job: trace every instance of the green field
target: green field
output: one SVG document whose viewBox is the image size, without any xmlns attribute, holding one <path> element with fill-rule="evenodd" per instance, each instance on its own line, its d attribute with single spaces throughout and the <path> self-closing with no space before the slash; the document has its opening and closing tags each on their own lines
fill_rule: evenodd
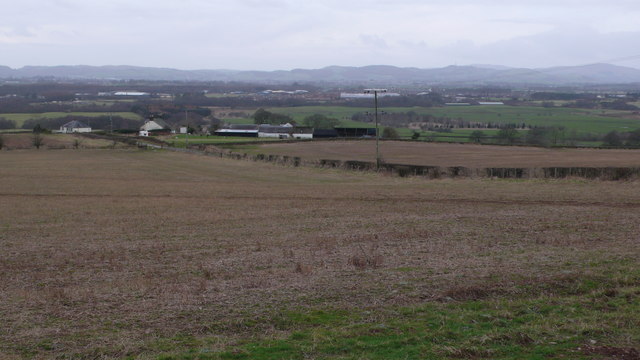
<svg viewBox="0 0 640 360">
<path fill-rule="evenodd" d="M 245 142 L 249 143 L 259 141 L 280 141 L 280 139 L 270 138 L 244 137 L 218 136 L 214 135 L 210 136 L 203 136 L 189 135 L 188 140 L 189 144 L 193 145 L 198 144 L 221 144 L 232 143 Z M 184 147 L 187 141 L 187 135 L 173 135 L 169 137 L 164 139 L 167 142 L 172 144 L 172 146 L 180 147 Z"/>
<path fill-rule="evenodd" d="M 110 114 L 113 116 L 118 116 L 124 118 L 138 120 L 142 120 L 142 118 L 137 114 L 130 112 L 114 112 L 110 113 L 104 112 L 48 112 L 44 113 L 0 113 L 0 118 L 3 118 L 15 121 L 18 128 L 22 126 L 24 122 L 30 119 L 49 118 L 57 118 L 69 116 L 96 117 L 107 116 Z"/>
<path fill-rule="evenodd" d="M 530 126 L 563 126 L 570 131 L 574 130 L 579 133 L 591 133 L 604 134 L 613 130 L 623 132 L 640 128 L 640 119 L 634 119 L 631 112 L 608 110 L 599 110 L 583 109 L 501 106 L 438 107 L 432 108 L 417 107 L 405 108 L 391 107 L 387 108 L 383 106 L 379 109 L 389 113 L 395 113 L 413 111 L 418 114 L 431 115 L 438 117 L 460 118 L 466 121 L 481 122 L 487 122 L 503 124 L 514 123 L 519 124 L 524 123 Z M 267 110 L 288 115 L 300 123 L 308 115 L 319 114 L 337 118 L 342 121 L 342 126 L 350 127 L 363 126 L 371 126 L 371 123 L 353 122 L 350 117 L 355 113 L 373 111 L 369 108 L 326 106 L 310 106 L 306 107 L 294 107 L 272 108 Z"/>
</svg>

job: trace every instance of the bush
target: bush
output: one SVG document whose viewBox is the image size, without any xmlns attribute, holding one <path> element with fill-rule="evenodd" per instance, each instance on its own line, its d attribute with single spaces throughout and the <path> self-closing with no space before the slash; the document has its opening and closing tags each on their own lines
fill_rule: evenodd
<svg viewBox="0 0 640 360">
<path fill-rule="evenodd" d="M 637 147 L 635 146 L 640 146 L 640 129 L 636 129 L 636 130 L 629 132 L 628 135 L 626 145 L 628 146 L 632 146 Z"/>
<path fill-rule="evenodd" d="M 497 135 L 497 138 L 502 142 L 511 145 L 514 143 L 519 136 L 518 132 L 514 127 L 510 127 L 508 128 L 504 128 L 499 131 Z"/>
<path fill-rule="evenodd" d="M 4 118 L 0 118 L 0 129 L 15 129 L 16 127 L 16 122 L 12 120 L 9 120 Z"/>
<path fill-rule="evenodd" d="M 385 138 L 391 139 L 395 139 L 399 138 L 399 135 L 396 129 L 391 127 L 385 127 L 383 130 L 382 137 Z"/>
<path fill-rule="evenodd" d="M 307 116 L 303 121 L 304 125 L 318 129 L 332 129 L 338 125 L 339 125 L 340 121 L 334 118 L 330 118 L 324 115 L 320 114 L 313 114 L 315 115 Z"/>
<path fill-rule="evenodd" d="M 481 143 L 483 138 L 484 138 L 484 134 L 483 132 L 479 130 L 475 130 L 469 135 L 469 139 L 471 142 L 480 143 Z"/>
<path fill-rule="evenodd" d="M 266 124 L 277 125 L 285 123 L 289 123 L 294 122 L 292 118 L 286 115 L 274 113 L 272 113 L 261 108 L 256 111 L 253 116 L 254 122 L 256 124 Z"/>
<path fill-rule="evenodd" d="M 615 147 L 619 147 L 623 144 L 621 135 L 616 131 L 612 131 L 608 133 L 603 137 L 603 146 Z"/>
</svg>

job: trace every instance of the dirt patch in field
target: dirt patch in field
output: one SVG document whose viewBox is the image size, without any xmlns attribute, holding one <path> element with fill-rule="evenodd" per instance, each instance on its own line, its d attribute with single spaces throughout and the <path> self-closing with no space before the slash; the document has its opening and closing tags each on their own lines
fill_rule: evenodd
<svg viewBox="0 0 640 360">
<path fill-rule="evenodd" d="M 607 346 L 586 346 L 582 349 L 581 349 L 584 354 L 590 356 L 596 356 L 596 358 L 605 359 L 634 360 L 640 360 L 640 353 L 637 349 L 633 348 L 623 348 Z"/>
<path fill-rule="evenodd" d="M 380 152 L 383 160 L 390 163 L 435 166 L 461 166 L 470 168 L 503 167 L 517 168 L 552 167 L 640 167 L 640 150 L 598 149 L 552 149 L 533 147 L 430 143 L 394 141 L 380 141 Z M 309 160 L 329 159 L 344 160 L 375 161 L 375 141 L 317 141 L 311 142 L 260 145 L 257 149 L 252 149 L 253 153 L 275 154 L 300 157 Z"/>
</svg>

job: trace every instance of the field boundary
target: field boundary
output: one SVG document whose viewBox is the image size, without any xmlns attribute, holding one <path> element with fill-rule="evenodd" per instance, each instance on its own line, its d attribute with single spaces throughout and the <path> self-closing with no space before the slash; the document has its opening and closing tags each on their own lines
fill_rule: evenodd
<svg viewBox="0 0 640 360">
<path fill-rule="evenodd" d="M 489 178 L 512 179 L 550 179 L 581 178 L 593 180 L 607 180 L 616 181 L 640 178 L 640 167 L 508 167 L 486 167 L 474 168 L 458 166 L 445 167 L 441 166 L 431 166 L 391 163 L 381 163 L 378 172 L 384 172 L 402 177 L 417 176 L 431 179 L 448 178 Z M 246 160 L 259 161 L 291 166 L 305 166 L 325 168 L 336 168 L 355 171 L 377 171 L 375 162 L 352 160 L 337 160 L 333 159 L 305 160 L 297 156 L 237 153 L 230 151 L 226 151 L 215 146 L 208 146 L 200 146 L 198 150 L 190 149 L 175 149 L 179 151 L 195 152 L 240 160 Z"/>
<path fill-rule="evenodd" d="M 430 179 L 455 178 L 484 178 L 507 179 L 556 179 L 579 178 L 593 180 L 622 181 L 640 178 L 640 167 L 484 167 L 474 168 L 459 166 L 452 167 L 390 163 L 381 163 L 377 172 L 381 172 L 402 177 L 422 177 Z M 353 171 L 376 172 L 376 166 L 375 162 L 352 160 L 338 160 L 332 159 L 306 160 L 300 157 L 284 155 L 239 153 L 223 149 L 214 145 L 195 145 L 188 148 L 169 147 L 166 143 L 156 141 L 152 143 L 129 137 L 117 136 L 93 136 L 94 138 L 110 138 L 143 148 L 163 149 L 171 151 L 233 159 L 238 160 L 267 162 L 284 166 L 303 166 L 321 168 L 333 168 Z"/>
</svg>

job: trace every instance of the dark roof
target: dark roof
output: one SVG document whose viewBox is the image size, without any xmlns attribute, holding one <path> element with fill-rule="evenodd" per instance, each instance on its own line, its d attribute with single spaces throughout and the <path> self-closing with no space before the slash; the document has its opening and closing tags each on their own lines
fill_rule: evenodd
<svg viewBox="0 0 640 360">
<path fill-rule="evenodd" d="M 376 136 L 376 128 L 340 128 L 336 127 L 335 129 L 338 134 L 339 137 L 353 137 L 372 136 Z"/>
<path fill-rule="evenodd" d="M 232 124 L 230 125 L 229 125 L 228 129 L 241 130 L 258 130 L 258 125 L 252 124 Z"/>
<path fill-rule="evenodd" d="M 64 128 L 89 128 L 90 126 L 79 121 L 75 120 L 73 120 L 61 126 Z"/>
<path fill-rule="evenodd" d="M 293 131 L 293 127 L 280 126 L 268 125 L 264 125 L 264 124 L 259 126 L 259 132 L 266 133 L 280 133 L 285 134 L 292 133 Z"/>
</svg>

